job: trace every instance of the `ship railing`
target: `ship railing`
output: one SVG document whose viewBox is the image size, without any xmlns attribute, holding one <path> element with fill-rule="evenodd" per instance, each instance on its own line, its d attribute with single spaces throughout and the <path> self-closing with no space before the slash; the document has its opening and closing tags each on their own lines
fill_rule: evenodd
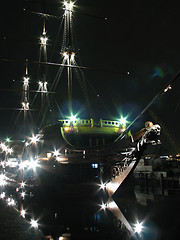
<svg viewBox="0 0 180 240">
<path fill-rule="evenodd" d="M 110 127 L 125 128 L 124 124 L 123 126 L 119 121 L 106 120 L 100 119 L 98 123 L 97 123 L 92 119 L 80 119 L 72 121 L 69 119 L 59 119 L 61 120 L 57 120 L 62 124 L 63 124 L 63 127 L 72 126 L 89 126 L 94 127 L 94 126 L 98 127 L 96 126 L 103 127 Z"/>
</svg>

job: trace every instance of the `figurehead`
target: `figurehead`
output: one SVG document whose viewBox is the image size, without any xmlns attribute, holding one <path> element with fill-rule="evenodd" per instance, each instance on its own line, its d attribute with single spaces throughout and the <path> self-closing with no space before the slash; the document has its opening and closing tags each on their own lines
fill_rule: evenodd
<svg viewBox="0 0 180 240">
<path fill-rule="evenodd" d="M 147 121 L 145 124 L 145 128 L 146 130 L 150 129 L 153 125 L 154 124 L 150 121 Z"/>
</svg>

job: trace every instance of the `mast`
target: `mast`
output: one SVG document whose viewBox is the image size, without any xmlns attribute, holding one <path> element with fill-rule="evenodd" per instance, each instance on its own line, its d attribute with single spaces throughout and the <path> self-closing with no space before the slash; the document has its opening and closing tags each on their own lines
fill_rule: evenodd
<svg viewBox="0 0 180 240">
<path fill-rule="evenodd" d="M 41 110 L 42 118 L 43 120 L 44 108 L 44 103 L 47 92 L 47 67 L 48 66 L 44 65 L 40 67 L 42 68 L 42 72 L 40 72 L 40 76 L 39 77 L 40 79 L 38 83 L 39 86 L 38 89 L 41 93 Z M 47 41 L 48 39 L 46 35 L 45 18 L 44 16 L 43 27 L 43 29 L 42 34 L 40 38 L 40 57 L 39 61 L 47 62 L 47 49 L 46 51 Z"/>
<path fill-rule="evenodd" d="M 72 38 L 71 34 L 72 30 L 71 22 L 72 20 L 73 2 L 70 1 L 66 2 L 65 0 L 64 4 L 65 8 L 64 7 L 65 11 L 64 16 L 65 16 L 64 27 L 64 32 L 63 43 L 64 41 L 65 45 L 62 50 L 64 50 L 63 53 L 64 60 L 67 64 L 68 65 L 67 69 L 68 87 L 68 103 L 69 113 L 71 114 L 73 113 L 72 104 L 72 68 L 69 66 L 73 64 L 75 54 L 72 49 Z M 67 39 L 66 37 L 67 35 Z"/>
</svg>

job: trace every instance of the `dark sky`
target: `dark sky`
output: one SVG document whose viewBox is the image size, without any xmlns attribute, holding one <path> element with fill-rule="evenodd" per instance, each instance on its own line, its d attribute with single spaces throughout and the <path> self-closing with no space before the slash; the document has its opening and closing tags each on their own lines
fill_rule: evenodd
<svg viewBox="0 0 180 240">
<path fill-rule="evenodd" d="M 74 37 L 77 49 L 77 61 L 80 65 L 90 67 L 94 70 L 84 72 L 87 83 L 91 105 L 97 118 L 117 118 L 122 114 L 128 117 L 131 122 L 179 70 L 180 42 L 179 26 L 180 22 L 179 5 L 177 1 L 168 2 L 164 1 L 126 1 L 78 0 L 76 4 L 73 20 Z M 1 62 L 0 76 L 1 80 L 0 104 L 1 112 L 1 130 L 3 134 L 7 133 L 15 122 L 19 112 L 15 110 L 7 110 L 21 107 L 22 81 L 25 71 L 25 64 L 19 60 L 26 60 L 33 61 L 38 59 L 40 45 L 39 40 L 42 30 L 43 18 L 30 11 L 44 12 L 58 16 L 62 16 L 61 2 L 57 0 L 22 0 L 14 1 L 5 1 L 1 9 L 0 22 L 1 29 L 0 34 L 1 58 L 18 60 L 14 62 Z M 176 142 L 180 142 L 179 132 L 180 110 L 180 98 L 179 93 L 180 79 L 178 79 L 169 91 L 158 99 L 152 106 L 153 111 L 160 118 L 159 122 L 147 114 L 143 115 L 134 126 L 141 128 L 146 120 L 162 123 L 168 130 Z M 60 53 L 61 45 L 61 34 L 58 35 L 61 19 L 53 18 L 46 18 L 46 28 L 49 39 L 47 50 L 48 60 L 54 62 L 61 63 Z M 67 87 L 67 83 L 60 82 L 57 88 L 60 94 L 55 97 L 62 112 L 65 111 Z M 78 110 L 84 103 L 83 97 L 81 97 L 79 84 L 73 81 L 73 95 L 75 99 L 74 107 Z M 31 80 L 31 87 L 35 90 L 37 81 L 37 66 L 29 63 L 29 73 Z M 57 72 L 58 67 L 48 67 L 48 82 L 50 86 Z M 59 114 L 57 110 L 53 116 L 54 120 L 58 119 Z M 87 112 L 82 112 L 81 117 L 87 117 Z M 36 109 L 37 106 L 30 106 Z"/>
</svg>

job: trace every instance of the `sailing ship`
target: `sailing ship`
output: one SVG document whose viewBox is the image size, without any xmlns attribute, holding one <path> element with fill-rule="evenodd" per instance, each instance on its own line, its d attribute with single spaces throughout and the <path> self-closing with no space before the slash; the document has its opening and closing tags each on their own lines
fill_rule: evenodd
<svg viewBox="0 0 180 240">
<path fill-rule="evenodd" d="M 131 133 L 130 128 L 133 123 L 127 124 L 126 118 L 116 119 L 103 119 L 95 120 L 93 116 L 90 102 L 87 96 L 87 89 L 84 78 L 80 83 L 85 97 L 86 106 L 89 112 L 89 118 L 82 119 L 73 114 L 73 104 L 72 87 L 74 72 L 77 78 L 84 77 L 82 70 L 86 67 L 79 66 L 76 62 L 76 51 L 74 42 L 73 27 L 73 11 L 74 3 L 70 1 L 64 1 L 63 8 L 64 11 L 62 21 L 64 25 L 61 49 L 62 63 L 56 64 L 47 61 L 47 43 L 48 39 L 46 31 L 46 17 L 51 16 L 44 13 L 35 13 L 43 16 L 43 30 L 40 39 L 40 57 L 38 62 L 39 76 L 40 79 L 37 94 L 41 94 L 41 110 L 39 111 L 40 121 L 40 126 L 37 134 L 33 134 L 32 137 L 27 138 L 25 142 L 21 143 L 21 148 L 19 142 L 11 143 L 12 147 L 17 150 L 15 154 L 20 156 L 21 163 L 28 159 L 34 159 L 44 166 L 39 171 L 39 176 L 44 176 L 41 184 L 50 184 L 48 176 L 56 176 L 56 182 L 62 183 L 67 182 L 75 183 L 75 180 L 85 183 L 91 181 L 100 176 L 102 182 L 111 182 L 114 178 L 120 176 L 116 179 L 120 183 L 116 185 L 116 189 L 135 167 L 142 153 L 142 150 L 147 143 L 158 143 L 158 137 L 160 133 L 160 129 L 159 125 L 154 125 L 150 122 L 147 122 L 144 128 L 139 132 L 135 134 Z M 45 118 L 48 114 L 47 109 L 58 84 L 59 79 L 62 75 L 64 69 L 64 76 L 67 80 L 68 90 L 68 107 L 69 117 L 62 118 L 52 124 L 45 125 Z M 27 117 L 30 111 L 29 94 L 29 83 L 28 66 L 31 62 L 26 61 L 26 70 L 23 84 L 22 107 L 24 114 L 25 128 L 28 126 L 27 121 Z M 47 65 L 57 65 L 59 68 L 55 79 L 51 85 L 50 90 L 48 90 L 47 77 Z M 115 187 L 112 192 L 107 186 L 110 196 L 115 192 Z M 27 176 L 21 176 L 22 179 Z"/>
<path fill-rule="evenodd" d="M 160 134 L 160 126 L 149 121 L 145 123 L 145 127 L 135 133 L 131 133 L 130 128 L 135 121 L 128 125 L 126 118 L 116 119 L 94 119 L 91 109 L 90 101 L 85 97 L 86 106 L 89 111 L 89 118 L 81 118 L 73 114 L 73 102 L 72 91 L 73 73 L 74 69 L 78 78 L 83 76 L 83 71 L 84 67 L 77 65 L 75 59 L 76 53 L 73 41 L 74 40 L 72 28 L 73 2 L 65 2 L 63 7 L 64 11 L 63 18 L 64 27 L 61 51 L 62 59 L 62 63 L 55 64 L 47 61 L 46 51 L 48 39 L 46 33 L 45 17 L 49 14 L 39 13 L 44 18 L 42 35 L 40 39 L 40 58 L 38 62 L 40 79 L 37 94 L 41 94 L 41 109 L 39 112 L 40 122 L 37 134 L 34 134 L 23 141 L 13 141 L 7 140 L 6 144 L 2 142 L 0 146 L 5 159 L 1 163 L 1 170 L 7 174 L 2 176 L 3 185 L 7 179 L 13 187 L 16 186 L 16 193 L 13 195 L 22 194 L 18 199 L 21 216 L 25 218 L 25 212 L 23 208 L 25 192 L 21 192 L 26 186 L 29 203 L 33 197 L 32 208 L 39 210 L 43 206 L 47 207 L 51 199 L 51 207 L 57 206 L 57 203 L 62 196 L 75 197 L 80 193 L 82 197 L 96 197 L 103 191 L 98 191 L 99 188 L 103 190 L 106 197 L 111 197 L 136 166 L 142 155 L 144 150 L 148 144 L 159 144 L 158 138 Z M 53 99 L 51 96 L 55 93 L 59 78 L 65 69 L 68 88 L 68 110 L 70 117 L 66 117 L 59 119 L 55 123 L 45 124 L 45 118 L 48 113 L 49 101 Z M 25 131 L 28 125 L 27 118 L 32 106 L 29 102 L 29 82 L 28 67 L 31 62 L 26 60 L 26 70 L 23 85 L 22 106 L 21 110 L 24 114 L 24 122 Z M 49 90 L 46 77 L 48 65 L 55 65 L 59 67 L 55 80 Z M 81 85 L 86 97 L 87 88 L 82 80 Z M 5 193 L 1 192 L 1 198 L 5 198 Z M 32 223 L 37 227 L 37 223 L 32 219 Z M 13 149 L 14 158 L 10 158 Z M 8 205 L 12 202 L 7 197 Z"/>
<path fill-rule="evenodd" d="M 82 67 L 77 64 L 75 60 L 76 53 L 75 49 L 73 31 L 73 2 L 64 2 L 64 11 L 63 20 L 64 26 L 61 51 L 62 61 L 57 75 L 61 73 L 65 69 L 68 88 L 68 110 L 70 117 L 59 119 L 56 123 L 40 127 L 38 134 L 27 140 L 24 152 L 26 158 L 32 155 L 44 166 L 40 170 L 42 178 L 41 184 L 48 185 L 52 185 L 51 181 L 46 177 L 50 175 L 51 180 L 59 184 L 70 183 L 91 183 L 95 180 L 101 182 L 110 182 L 115 180 L 116 188 L 107 187 L 108 194 L 112 195 L 127 176 L 134 169 L 138 162 L 142 153 L 142 150 L 147 143 L 158 143 L 157 137 L 161 134 L 159 125 L 154 125 L 150 122 L 147 122 L 145 127 L 138 133 L 132 135 L 125 117 L 118 120 L 104 119 L 95 120 L 93 117 L 91 106 L 86 94 L 87 88 L 84 79 L 81 83 L 84 92 L 86 105 L 89 112 L 90 119 L 80 119 L 77 115 L 73 115 L 73 103 L 72 90 L 74 70 L 77 78 L 83 77 Z M 44 18 L 43 31 L 41 38 L 41 49 L 43 52 L 41 62 L 39 62 L 42 73 L 42 81 L 39 82 L 39 90 L 43 96 L 41 100 L 45 101 L 46 93 L 47 95 L 46 67 L 48 63 L 46 54 L 47 40 L 45 25 L 45 18 Z M 26 114 L 29 109 L 27 98 L 27 82 L 28 76 L 26 76 L 24 85 L 26 88 L 24 89 L 25 97 L 24 95 L 23 108 Z M 42 121 L 46 112 L 45 103 L 46 102 L 42 102 Z M 54 81 L 49 92 L 55 92 L 55 87 L 59 83 Z M 48 14 L 41 14 L 45 17 Z"/>
</svg>

